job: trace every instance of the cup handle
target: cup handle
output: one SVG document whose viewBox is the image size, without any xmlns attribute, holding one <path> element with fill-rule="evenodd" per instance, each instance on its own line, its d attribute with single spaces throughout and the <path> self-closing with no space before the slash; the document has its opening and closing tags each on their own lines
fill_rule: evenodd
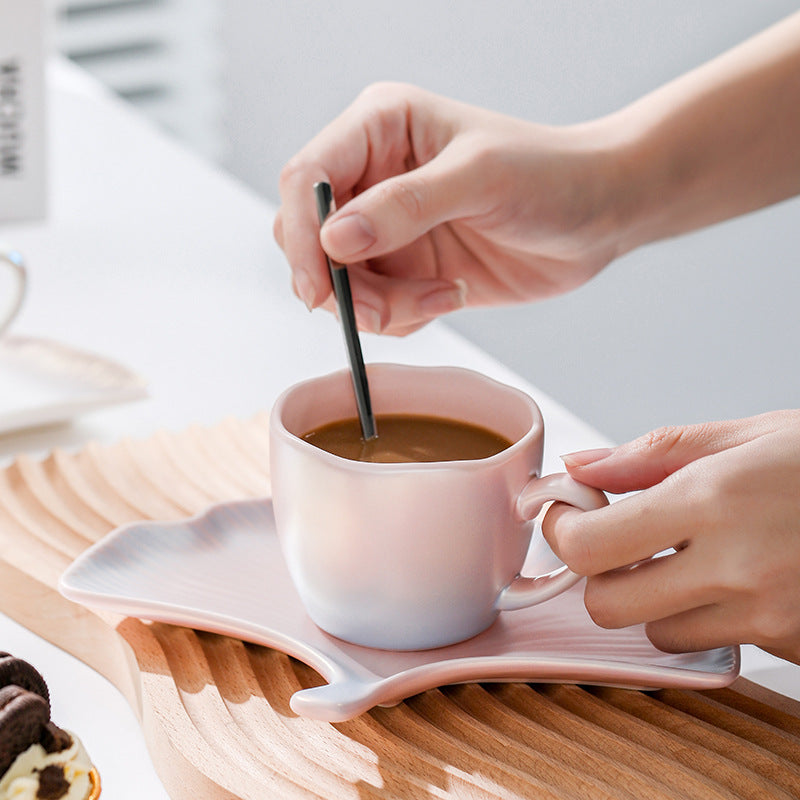
<svg viewBox="0 0 800 800">
<path fill-rule="evenodd" d="M 0 337 L 5 331 L 19 312 L 24 298 L 27 279 L 26 271 L 23 258 L 18 251 L 0 245 L 0 259 L 12 268 L 17 280 L 17 290 L 16 295 L 8 307 L 5 317 L 0 320 Z"/>
<path fill-rule="evenodd" d="M 602 491 L 577 482 L 566 473 L 558 473 L 539 478 L 534 478 L 524 487 L 517 500 L 516 508 L 520 518 L 527 520 L 534 519 L 548 501 L 561 501 L 586 511 L 598 509 L 608 505 L 608 499 Z M 534 577 L 517 576 L 499 595 L 494 607 L 499 611 L 518 609 L 538 604 L 559 594 L 574 585 L 581 577 L 565 565 L 547 574 Z"/>
</svg>

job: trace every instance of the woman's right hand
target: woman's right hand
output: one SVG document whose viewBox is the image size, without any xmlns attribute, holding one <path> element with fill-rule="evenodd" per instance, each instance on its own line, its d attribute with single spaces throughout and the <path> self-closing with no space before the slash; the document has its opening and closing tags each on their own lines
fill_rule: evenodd
<svg viewBox="0 0 800 800">
<path fill-rule="evenodd" d="M 364 91 L 351 106 L 290 160 L 282 172 L 280 184 L 282 203 L 275 222 L 275 235 L 291 266 L 295 292 L 310 307 L 334 308 L 327 265 L 319 242 L 334 261 L 347 264 L 357 319 L 362 330 L 405 336 L 439 315 L 461 307 L 527 302 L 567 291 L 588 280 L 619 253 L 620 210 L 615 207 L 615 186 L 621 186 L 622 161 L 610 127 L 602 121 L 561 128 L 538 125 L 476 108 L 404 84 L 377 84 Z M 338 209 L 319 230 L 312 189 L 315 182 L 324 180 L 332 184 Z"/>
<path fill-rule="evenodd" d="M 553 505 L 543 521 L 543 534 L 557 555 L 574 571 L 586 576 L 585 604 L 592 618 L 602 627 L 617 628 L 643 623 L 654 646 L 669 652 L 686 652 L 751 642 L 776 655 L 800 664 L 800 410 L 782 410 L 744 419 L 662 428 L 611 450 L 578 452 L 563 457 L 570 475 L 581 483 L 615 493 L 636 492 L 599 511 L 581 512 L 567 505 Z"/>
</svg>

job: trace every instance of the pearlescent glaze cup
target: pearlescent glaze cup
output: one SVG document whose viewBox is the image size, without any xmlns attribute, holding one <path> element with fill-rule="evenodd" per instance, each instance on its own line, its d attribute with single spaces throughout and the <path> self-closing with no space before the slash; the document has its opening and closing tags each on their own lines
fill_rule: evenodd
<svg viewBox="0 0 800 800">
<path fill-rule="evenodd" d="M 287 389 L 276 402 L 270 418 L 271 479 L 277 532 L 292 580 L 311 619 L 325 631 L 348 642 L 381 649 L 410 650 L 441 647 L 470 638 L 490 626 L 499 613 L 540 603 L 569 588 L 580 578 L 564 566 L 544 576 L 519 576 L 533 534 L 533 520 L 547 501 L 559 500 L 588 511 L 608 504 L 604 493 L 573 481 L 565 472 L 541 478 L 544 428 L 540 410 L 528 394 L 462 368 L 377 364 L 367 367 L 373 406 L 377 414 L 404 413 L 446 417 L 484 426 L 508 438 L 513 445 L 492 457 L 477 460 L 395 464 L 355 462 L 323 451 L 300 438 L 308 431 L 333 421 L 356 416 L 351 379 L 347 370 L 306 381 Z"/>
<path fill-rule="evenodd" d="M 20 310 L 24 297 L 26 285 L 26 271 L 22 257 L 19 252 L 0 243 L 0 337 L 4 333 Z"/>
</svg>

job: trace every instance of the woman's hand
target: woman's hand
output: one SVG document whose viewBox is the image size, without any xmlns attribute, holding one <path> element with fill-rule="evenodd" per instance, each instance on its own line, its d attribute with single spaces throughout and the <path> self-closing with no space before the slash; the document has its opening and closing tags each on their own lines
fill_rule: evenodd
<svg viewBox="0 0 800 800">
<path fill-rule="evenodd" d="M 739 643 L 753 643 L 781 657 L 800 663 L 800 411 L 780 411 L 742 420 L 661 429 L 610 451 L 589 451 L 563 457 L 570 474 L 579 481 L 615 493 L 643 490 L 602 510 L 582 513 L 563 505 L 554 506 L 544 518 L 544 535 L 560 558 L 575 571 L 588 576 L 585 599 L 588 612 L 600 626 L 613 628 L 646 622 L 647 635 L 656 646 L 669 652 L 691 651 Z M 623 568 L 671 548 L 676 552 L 629 568 Z"/>
<path fill-rule="evenodd" d="M 617 255 L 615 210 L 610 207 L 611 187 L 621 169 L 603 122 L 561 129 L 536 125 L 469 106 L 405 85 L 377 84 L 365 90 L 353 104 L 292 159 L 283 170 L 280 183 L 282 206 L 275 221 L 275 234 L 290 263 L 295 291 L 311 308 L 322 304 L 332 309 L 331 286 L 321 245 L 334 260 L 348 265 L 357 318 L 361 329 L 399 335 L 411 332 L 437 316 L 463 306 L 528 302 L 565 291 L 586 281 Z M 332 184 L 339 210 L 319 229 L 311 186 L 322 179 Z"/>
<path fill-rule="evenodd" d="M 800 165 L 796 145 L 800 131 L 800 16 L 799 12 L 748 41 L 610 115 L 588 123 L 560 128 L 532 124 L 476 108 L 405 85 L 377 84 L 365 90 L 353 104 L 294 157 L 283 170 L 280 183 L 282 206 L 275 221 L 275 234 L 291 265 L 295 290 L 308 306 L 333 305 L 322 245 L 334 260 L 348 264 L 358 320 L 363 329 L 403 335 L 460 306 L 532 301 L 563 292 L 586 281 L 616 256 L 649 242 L 690 231 L 782 200 L 800 192 Z M 332 183 L 339 209 L 319 232 L 311 186 L 322 179 Z"/>
</svg>

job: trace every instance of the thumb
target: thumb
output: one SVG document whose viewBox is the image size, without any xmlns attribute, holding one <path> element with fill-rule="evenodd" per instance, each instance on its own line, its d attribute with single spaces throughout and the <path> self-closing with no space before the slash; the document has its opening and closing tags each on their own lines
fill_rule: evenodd
<svg viewBox="0 0 800 800">
<path fill-rule="evenodd" d="M 391 253 L 413 242 L 441 223 L 473 213 L 477 210 L 479 199 L 474 187 L 470 187 L 471 178 L 468 162 L 457 156 L 450 145 L 432 160 L 413 170 L 385 180 L 372 186 L 346 204 L 327 220 L 321 231 L 320 239 L 323 247 L 334 260 L 343 263 L 351 263 Z"/>
<path fill-rule="evenodd" d="M 662 481 L 669 475 L 697 459 L 738 445 L 754 437 L 742 420 L 684 426 L 672 426 L 660 428 L 618 447 L 605 450 L 594 450 L 572 453 L 562 457 L 569 474 L 580 482 L 614 493 L 621 493 L 648 488 Z"/>
</svg>

